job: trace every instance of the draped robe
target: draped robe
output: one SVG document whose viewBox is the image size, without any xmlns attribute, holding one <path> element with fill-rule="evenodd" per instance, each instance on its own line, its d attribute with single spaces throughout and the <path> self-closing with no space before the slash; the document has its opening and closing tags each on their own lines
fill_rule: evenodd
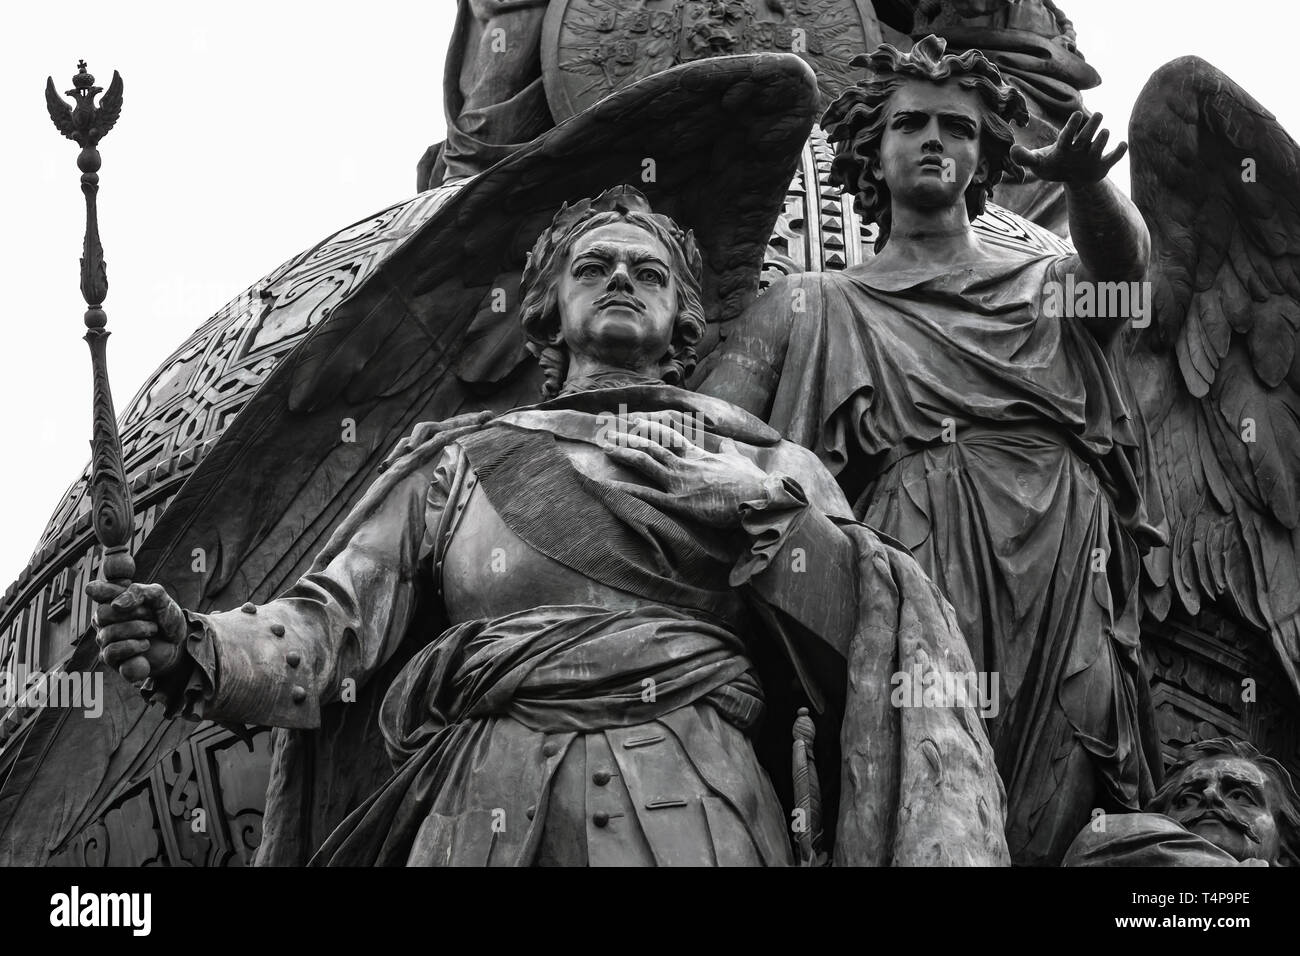
<svg viewBox="0 0 1300 956">
<path fill-rule="evenodd" d="M 1056 865 L 1094 808 L 1138 810 L 1153 792 L 1160 759 L 1139 651 L 1139 552 L 1159 535 L 1145 502 L 1160 500 L 1143 489 L 1141 430 L 1124 380 L 1115 374 L 1105 350 L 1076 316 L 1048 314 L 1046 291 L 1078 268 L 1078 257 L 1027 254 L 989 246 L 986 260 L 970 269 L 800 274 L 775 283 L 741 319 L 719 364 L 700 388 L 765 417 L 787 438 L 811 448 L 840 480 L 862 522 L 904 544 L 953 603 L 978 670 L 998 675 L 999 711 L 986 721 L 1009 796 L 1008 845 L 1016 863 Z"/>
<path fill-rule="evenodd" d="M 459 0 L 456 21 L 444 68 L 444 110 L 447 133 L 442 157 L 446 178 L 472 176 L 503 159 L 554 125 L 546 99 L 541 70 L 540 38 L 548 0 Z M 439 184 L 421 182 L 421 188 Z"/>
</svg>

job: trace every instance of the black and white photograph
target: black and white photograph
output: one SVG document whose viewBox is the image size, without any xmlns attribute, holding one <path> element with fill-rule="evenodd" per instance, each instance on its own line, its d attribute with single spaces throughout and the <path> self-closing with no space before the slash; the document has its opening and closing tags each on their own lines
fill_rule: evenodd
<svg viewBox="0 0 1300 956">
<path fill-rule="evenodd" d="M 29 887 L 15 924 L 169 939 L 187 899 L 268 893 L 372 893 L 428 882 L 356 871 L 408 867 L 817 867 L 831 872 L 758 878 L 744 887 L 870 900 L 877 917 L 929 890 L 995 910 L 1014 895 L 1028 913 L 1000 939 L 1181 928 L 1217 941 L 1286 926 L 1300 858 L 1300 163 L 1294 8 L 1274 0 L 1121 3 L 1117 0 L 270 0 L 197 6 L 144 0 L 75 8 L 27 3 L 8 12 L 0 79 L 6 298 L 0 572 L 0 881 Z M 708 875 L 608 879 L 682 895 Z M 307 883 L 251 872 L 290 868 Z"/>
</svg>

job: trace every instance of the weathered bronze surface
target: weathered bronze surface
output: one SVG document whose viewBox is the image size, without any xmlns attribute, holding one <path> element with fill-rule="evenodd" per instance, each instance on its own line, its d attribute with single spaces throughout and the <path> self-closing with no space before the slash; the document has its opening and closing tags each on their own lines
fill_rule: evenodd
<svg viewBox="0 0 1300 956">
<path fill-rule="evenodd" d="M 643 0 L 618 4 L 602 0 L 460 0 L 445 72 L 446 141 L 428 150 L 416 169 L 418 188 L 424 189 L 482 171 L 546 129 L 633 82 L 677 64 L 718 56 L 760 52 L 787 52 L 800 56 L 816 71 L 824 105 L 861 76 L 850 60 L 885 39 L 905 43 L 936 31 L 950 38 L 956 49 L 983 49 L 1030 100 L 1031 121 L 1017 139 L 1032 148 L 1049 144 L 1072 111 L 1081 107 L 1080 92 L 1100 82 L 1075 47 L 1073 25 L 1049 2 L 943 4 L 886 2 L 879 16 L 869 0 Z M 1012 185 L 1002 194 L 1002 204 L 1064 235 L 1066 226 L 1061 192 L 1031 174 L 1023 184 Z"/>
<path fill-rule="evenodd" d="M 860 50 L 873 48 L 883 38 L 868 0 L 776 0 L 756 3 L 751 0 L 646 0 L 637 4 L 613 6 L 601 0 L 563 0 L 549 4 L 541 38 L 542 73 L 551 110 L 557 122 L 575 114 L 616 89 L 677 64 L 724 55 L 782 51 L 802 56 L 816 72 L 826 104 L 857 78 L 849 62 Z"/>
<path fill-rule="evenodd" d="M 151 709 L 127 681 L 112 680 L 104 719 L 0 719 L 0 862 L 1295 865 L 1296 800 L 1283 768 L 1300 766 L 1298 147 L 1258 103 L 1209 64 L 1187 57 L 1159 69 L 1143 92 L 1131 127 L 1133 203 L 1110 185 L 1101 118 L 1074 114 L 1097 79 L 1052 2 L 462 2 L 447 71 L 448 142 L 429 152 L 420 187 L 437 188 L 340 233 L 256 284 L 161 368 L 124 420 L 141 582 L 99 571 L 74 487 L 37 560 L 0 606 L 0 667 L 84 634 L 65 667 L 107 659 L 131 679 L 158 675 Z M 102 136 L 121 101 L 113 83 L 96 118 L 50 106 L 69 138 Z M 88 188 L 87 324 L 107 291 Z"/>
<path fill-rule="evenodd" d="M 1053 145 L 1032 152 L 1014 143 L 1008 123 L 1026 121 L 1025 102 L 979 54 L 952 55 L 932 36 L 904 55 L 887 47 L 871 56 L 872 79 L 838 100 L 822 120 L 839 149 L 834 167 L 864 216 L 880 225 L 875 259 L 839 274 L 805 275 L 775 283 L 743 319 L 703 389 L 769 419 L 783 434 L 816 450 L 845 488 L 860 519 L 906 544 L 955 605 L 978 668 L 1001 676 L 1002 712 L 987 722 L 1009 794 L 1008 842 L 1017 863 L 1056 864 L 1094 807 L 1137 810 L 1152 796 L 1161 771 L 1139 642 L 1141 555 L 1169 544 L 1162 492 L 1129 382 L 1141 377 L 1116 351 L 1124 335 L 1151 322 L 1137 307 L 1076 310 L 1075 288 L 1142 288 L 1151 240 L 1138 210 L 1103 177 L 1122 152 L 1105 153 L 1099 117 L 1073 116 Z M 1064 184 L 1075 254 L 1027 255 L 990 248 L 968 226 L 1003 175 L 1014 178 L 1025 164 L 1046 181 Z"/>
<path fill-rule="evenodd" d="M 907 552 L 848 519 L 849 505 L 815 457 L 732 406 L 661 384 L 689 377 L 705 322 L 700 297 L 701 258 L 693 237 L 651 211 L 638 191 L 620 187 L 561 211 L 534 247 L 522 280 L 524 334 L 548 371 L 541 406 L 426 425 L 338 528 L 310 571 L 276 601 L 218 614 L 183 613 L 159 585 L 93 583 L 104 661 L 129 675 L 156 677 L 170 713 L 299 729 L 319 729 L 324 705 L 355 702 L 357 690 L 438 620 L 446 630 L 412 655 L 386 689 L 379 723 L 396 771 L 317 846 L 304 846 L 296 820 L 268 821 L 260 853 L 269 864 L 309 853 L 317 865 L 776 865 L 795 861 L 780 801 L 749 737 L 767 706 L 757 660 L 766 657 L 778 686 L 797 674 L 803 696 L 835 719 L 844 762 L 834 858 L 849 864 L 1005 864 L 1003 793 L 973 700 L 938 708 L 882 709 L 879 687 L 889 671 L 968 674 L 971 662 L 950 610 Z M 797 716 L 794 843 L 804 863 L 823 860 L 820 804 L 808 779 L 812 728 L 806 709 Z M 304 781 L 273 773 L 272 803 Z M 914 746 L 928 751 L 921 767 L 906 756 Z"/>
<path fill-rule="evenodd" d="M 1247 743 L 1217 737 L 1186 746 L 1170 769 L 1169 777 L 1143 813 L 1096 816 L 1071 845 L 1062 865 L 1071 866 L 1300 866 L 1300 800 L 1288 770 Z"/>
</svg>

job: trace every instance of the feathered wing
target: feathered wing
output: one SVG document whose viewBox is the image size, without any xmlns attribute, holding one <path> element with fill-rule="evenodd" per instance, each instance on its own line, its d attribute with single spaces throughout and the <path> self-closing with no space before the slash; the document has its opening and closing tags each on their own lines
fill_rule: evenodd
<svg viewBox="0 0 1300 956">
<path fill-rule="evenodd" d="M 123 101 L 123 82 L 118 71 L 114 70 L 113 76 L 105 92 L 100 98 L 96 115 L 95 123 L 101 137 L 106 134 L 116 123 L 121 113 Z"/>
<path fill-rule="evenodd" d="M 48 113 L 55 126 L 62 135 L 70 139 L 74 139 L 74 130 L 72 120 L 73 108 L 58 92 L 51 77 L 47 77 L 47 82 L 45 94 Z"/>
<path fill-rule="evenodd" d="M 1153 323 L 1129 338 L 1129 372 L 1147 422 L 1170 531 L 1170 545 L 1148 555 L 1148 607 L 1162 618 L 1175 599 L 1192 615 L 1210 601 L 1269 634 L 1292 685 L 1300 689 L 1300 368 L 1296 340 L 1300 329 L 1300 149 L 1272 115 L 1229 78 L 1200 58 L 1184 57 L 1165 65 L 1150 78 L 1135 107 L 1130 130 L 1133 196 L 1152 232 Z"/>
</svg>

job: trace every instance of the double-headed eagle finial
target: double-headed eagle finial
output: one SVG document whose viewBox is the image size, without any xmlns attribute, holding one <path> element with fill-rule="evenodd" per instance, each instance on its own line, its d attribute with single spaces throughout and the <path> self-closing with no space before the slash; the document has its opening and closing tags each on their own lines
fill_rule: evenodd
<svg viewBox="0 0 1300 956">
<path fill-rule="evenodd" d="M 98 230 L 97 197 L 101 159 L 97 144 L 112 128 L 121 114 L 123 83 L 116 70 L 106 92 L 98 85 L 82 59 L 68 95 L 75 105 L 70 106 L 57 94 L 52 78 L 47 78 L 46 99 L 50 117 L 61 134 L 82 147 L 77 160 L 86 207 L 86 222 L 81 263 L 81 290 L 88 308 L 83 316 L 92 362 L 93 388 L 93 417 L 91 496 L 92 522 L 96 536 L 105 550 L 100 572 L 105 579 L 126 585 L 136 572 L 130 549 L 134 527 L 134 511 L 124 465 L 106 361 L 107 315 L 102 307 L 108 291 L 106 267 Z M 97 106 L 94 99 L 104 93 Z"/>
<path fill-rule="evenodd" d="M 85 59 L 78 61 L 78 73 L 73 76 L 73 89 L 66 91 L 65 95 L 72 98 L 75 106 L 70 106 L 57 92 L 51 76 L 47 78 L 46 95 L 47 108 L 52 121 L 61 134 L 77 143 L 84 149 L 93 149 L 112 128 L 119 117 L 122 106 L 123 83 L 116 69 L 107 90 L 94 85 L 95 78 L 88 71 Z M 97 106 L 94 98 L 103 92 L 104 94 Z"/>
</svg>

